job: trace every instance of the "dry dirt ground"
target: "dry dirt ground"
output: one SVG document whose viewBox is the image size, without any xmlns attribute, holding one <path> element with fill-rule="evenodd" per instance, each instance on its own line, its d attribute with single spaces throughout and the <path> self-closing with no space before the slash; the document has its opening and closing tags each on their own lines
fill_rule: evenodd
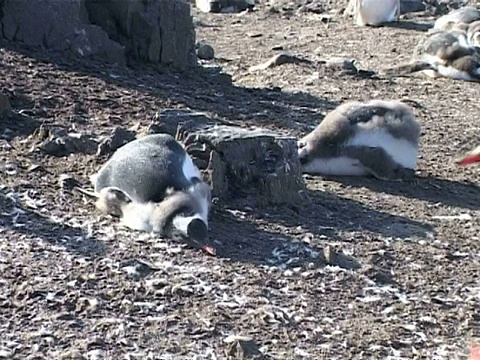
<svg viewBox="0 0 480 360">
<path fill-rule="evenodd" d="M 247 69 L 268 59 L 280 49 L 314 61 L 335 56 L 357 59 L 364 69 L 375 70 L 407 60 L 416 42 L 433 19 L 422 13 L 408 14 L 399 25 L 380 28 L 360 28 L 338 15 L 327 24 L 315 13 L 272 12 L 261 6 L 256 12 L 241 15 L 194 13 L 197 24 L 197 39 L 210 43 L 216 50 L 216 60 L 204 63 L 204 69 L 184 74 L 138 66 L 126 69 L 8 44 L 0 49 L 2 89 L 10 96 L 14 115 L 1 123 L 0 264 L 0 359 L 195 359 L 260 358 L 271 359 L 465 359 L 470 345 L 479 335 L 480 167 L 457 167 L 454 159 L 478 143 L 480 103 L 478 99 L 479 84 L 442 79 L 432 80 L 419 76 L 389 80 L 348 75 L 318 65 L 288 64 L 251 74 Z M 300 207 L 256 207 L 241 199 L 234 199 L 212 213 L 212 236 L 217 242 L 218 254 L 215 258 L 175 243 L 121 228 L 115 219 L 99 216 L 88 198 L 60 186 L 60 175 L 67 174 L 87 185 L 89 177 L 106 159 L 77 153 L 61 158 L 44 155 L 38 148 L 43 129 L 59 128 L 96 135 L 108 134 L 114 126 L 145 127 L 157 111 L 167 108 L 190 108 L 243 125 L 263 126 L 299 136 L 313 128 L 329 110 L 346 100 L 367 100 L 373 98 L 402 98 L 411 100 L 423 127 L 417 177 L 411 181 L 388 183 L 371 179 L 305 177 L 312 202 Z M 352 256 L 363 266 L 358 271 L 323 265 L 318 256 L 327 245 Z M 331 1 L 331 9 L 344 5 Z M 227 74 L 235 81 L 230 85 Z"/>
</svg>

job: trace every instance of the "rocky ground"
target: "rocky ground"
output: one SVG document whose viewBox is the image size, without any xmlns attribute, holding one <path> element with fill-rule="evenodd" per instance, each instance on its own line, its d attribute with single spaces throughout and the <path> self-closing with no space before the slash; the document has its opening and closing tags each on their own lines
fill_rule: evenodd
<svg viewBox="0 0 480 360">
<path fill-rule="evenodd" d="M 125 69 L 10 44 L 0 48 L 2 88 L 11 100 L 12 115 L 0 121 L 1 134 L 0 247 L 0 358 L 16 359 L 338 359 L 465 359 L 479 332 L 480 188 L 480 167 L 459 168 L 454 160 L 477 144 L 480 132 L 478 84 L 441 79 L 432 80 L 419 76 L 386 80 L 367 73 L 354 74 L 325 67 L 321 60 L 338 57 L 358 60 L 361 69 L 375 71 L 407 60 L 417 42 L 434 18 L 426 13 L 406 14 L 400 24 L 379 28 L 360 28 L 341 16 L 283 7 L 274 11 L 261 5 L 256 12 L 244 14 L 199 14 L 194 10 L 198 38 L 214 47 L 217 59 L 203 62 L 203 70 L 182 74 L 140 66 Z M 246 199 L 235 199 L 213 210 L 211 228 L 218 249 L 216 258 L 175 243 L 121 228 L 115 219 L 99 216 L 90 199 L 70 190 L 75 180 L 87 186 L 89 177 L 106 159 L 96 155 L 91 143 L 120 126 L 141 133 L 160 109 L 188 108 L 244 126 L 255 125 L 300 136 L 314 127 L 327 112 L 346 100 L 398 98 L 410 101 L 423 126 L 417 177 L 412 181 L 388 183 L 372 179 L 306 177 L 311 203 L 298 207 L 256 207 Z M 46 155 L 44 140 L 62 130 L 87 135 L 86 147 L 72 147 L 69 156 Z M 311 61 L 254 71 L 249 69 L 283 51 Z M 361 264 L 361 269 L 325 266 L 324 249 L 343 251 Z M 342 8 L 345 2 L 329 1 L 325 10 Z"/>
</svg>

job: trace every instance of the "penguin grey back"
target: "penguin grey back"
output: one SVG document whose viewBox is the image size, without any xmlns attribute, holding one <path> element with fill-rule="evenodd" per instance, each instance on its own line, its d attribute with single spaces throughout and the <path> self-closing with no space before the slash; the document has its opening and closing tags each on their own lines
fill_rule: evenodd
<svg viewBox="0 0 480 360">
<path fill-rule="evenodd" d="M 393 137 L 399 139 L 403 139 L 409 142 L 414 146 L 418 146 L 420 131 L 420 125 L 413 114 L 409 107 L 399 101 L 393 101 L 373 100 L 366 103 L 362 103 L 354 101 L 348 102 L 341 105 L 327 115 L 319 125 L 309 134 L 300 140 L 299 147 L 314 145 L 310 149 L 306 149 L 311 156 L 333 157 L 341 154 L 343 145 L 361 131 L 372 131 L 381 130 L 387 132 Z"/>
<path fill-rule="evenodd" d="M 454 33 L 445 31 L 439 31 L 429 34 L 421 39 L 415 48 L 414 53 L 414 59 L 420 59 L 425 56 L 437 56 L 443 59 L 448 49 L 461 47 L 460 37 Z"/>
<path fill-rule="evenodd" d="M 139 202 L 160 202 L 165 196 L 165 191 L 169 188 L 180 190 L 188 188 L 192 183 L 189 175 L 184 173 L 184 166 L 190 158 L 182 146 L 170 134 L 153 134 L 133 141 L 119 148 L 97 173 L 94 180 L 95 191 L 97 192 L 106 187 L 115 187 L 125 192 L 133 200 Z"/>
<path fill-rule="evenodd" d="M 449 13 L 440 17 L 435 21 L 434 28 L 437 29 L 447 30 L 452 24 L 461 23 L 467 23 L 467 24 L 480 19 L 480 11 L 474 7 L 470 6 L 464 6 L 464 7 L 450 11 Z"/>
</svg>

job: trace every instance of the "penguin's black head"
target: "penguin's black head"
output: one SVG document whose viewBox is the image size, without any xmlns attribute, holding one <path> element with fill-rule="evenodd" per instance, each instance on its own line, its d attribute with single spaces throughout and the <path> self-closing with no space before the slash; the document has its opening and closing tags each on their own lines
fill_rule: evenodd
<svg viewBox="0 0 480 360">
<path fill-rule="evenodd" d="M 172 220 L 171 233 L 172 237 L 185 243 L 195 248 L 203 249 L 208 253 L 215 256 L 215 248 L 209 243 L 208 234 L 208 225 L 203 219 L 196 214 L 191 215 L 190 211 L 185 211 L 176 215 Z"/>
<path fill-rule="evenodd" d="M 208 230 L 207 226 L 203 220 L 197 218 L 192 220 L 191 221 L 187 227 L 187 236 L 195 241 L 199 242 L 200 243 L 204 243 L 207 241 L 208 235 Z"/>
</svg>

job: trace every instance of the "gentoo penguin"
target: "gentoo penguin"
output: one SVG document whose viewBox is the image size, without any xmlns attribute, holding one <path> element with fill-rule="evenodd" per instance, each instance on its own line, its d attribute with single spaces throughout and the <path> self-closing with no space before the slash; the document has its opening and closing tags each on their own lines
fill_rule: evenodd
<svg viewBox="0 0 480 360">
<path fill-rule="evenodd" d="M 436 20 L 433 28 L 440 30 L 449 30 L 453 24 L 463 23 L 468 24 L 475 21 L 480 20 L 480 11 L 474 7 L 470 6 L 466 6 L 461 8 L 450 11 L 449 13 L 440 17 Z"/>
<path fill-rule="evenodd" d="M 480 146 L 477 146 L 475 149 L 468 153 L 461 159 L 460 159 L 458 163 L 461 165 L 468 165 L 476 163 L 480 163 Z"/>
<path fill-rule="evenodd" d="M 345 9 L 345 14 L 349 15 L 353 15 L 355 23 L 360 26 L 378 26 L 387 22 L 398 21 L 400 14 L 400 0 L 350 0 L 346 10 Z"/>
<path fill-rule="evenodd" d="M 123 191 L 114 187 L 105 187 L 98 194 L 86 192 L 78 189 L 82 192 L 97 198 L 95 205 L 101 212 L 121 218 L 121 223 L 125 226 L 135 230 L 158 233 L 163 236 L 180 239 L 204 250 L 211 254 L 215 254 L 214 248 L 208 244 L 208 217 L 211 201 L 211 190 L 207 183 L 199 181 L 186 190 L 178 191 L 167 189 L 164 199 L 160 202 L 138 202 L 133 200 Z"/>
<path fill-rule="evenodd" d="M 102 212 L 121 217 L 124 224 L 132 229 L 161 232 L 158 224 L 168 223 L 172 219 L 172 226 L 184 234 L 190 236 L 194 236 L 194 240 L 201 241 L 208 226 L 208 216 L 211 200 L 211 194 L 208 185 L 202 182 L 200 172 L 181 144 L 168 134 L 156 134 L 143 137 L 130 142 L 118 149 L 96 174 L 91 177 L 98 200 L 96 205 Z M 200 234 L 193 234 L 199 230 Z"/>
<path fill-rule="evenodd" d="M 416 164 L 419 144 L 420 130 L 420 125 L 410 108 L 400 101 L 371 100 L 365 103 L 353 101 L 345 103 L 326 115 L 322 122 L 310 133 L 300 140 L 298 146 L 298 153 L 303 172 L 312 174 L 346 176 L 359 176 L 372 175 L 383 180 L 396 180 L 413 175 Z"/>
<path fill-rule="evenodd" d="M 385 75 L 396 76 L 400 76 L 418 72 L 422 72 L 433 78 L 441 77 L 441 76 L 459 80 L 474 81 L 480 81 L 480 56 L 476 49 L 468 44 L 467 39 L 463 32 L 459 31 L 443 31 L 440 30 L 427 34 L 418 44 L 415 49 L 412 61 L 410 63 L 401 65 L 388 69 L 381 70 Z"/>
<path fill-rule="evenodd" d="M 94 184 L 95 192 L 99 192 L 106 187 L 115 187 L 127 193 L 130 198 L 137 202 L 160 202 L 165 197 L 165 191 L 169 188 L 176 190 L 184 190 L 192 186 L 195 179 L 201 179 L 201 174 L 181 144 L 168 134 L 152 134 L 132 141 L 117 149 L 111 157 L 91 179 Z"/>
</svg>

